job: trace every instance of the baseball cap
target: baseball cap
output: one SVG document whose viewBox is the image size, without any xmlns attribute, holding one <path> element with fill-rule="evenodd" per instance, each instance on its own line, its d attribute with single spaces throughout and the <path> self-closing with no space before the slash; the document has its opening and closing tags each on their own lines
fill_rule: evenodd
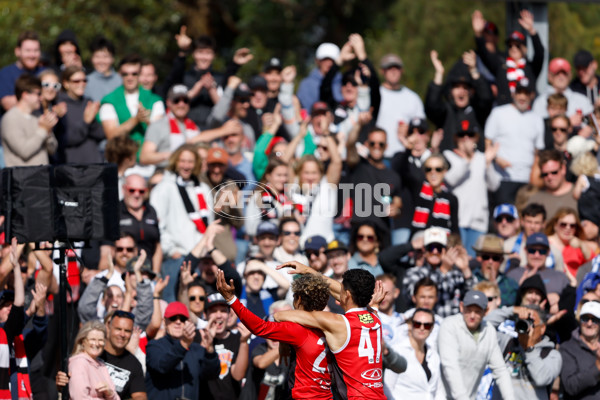
<svg viewBox="0 0 600 400">
<path fill-rule="evenodd" d="M 223 149 L 219 147 L 213 147 L 208 150 L 207 155 L 207 162 L 208 164 L 217 163 L 225 165 L 228 165 L 229 157 L 226 151 Z"/>
<path fill-rule="evenodd" d="M 387 54 L 382 57 L 380 64 L 381 69 L 387 69 L 393 67 L 403 68 L 403 63 L 402 59 L 398 56 L 394 54 Z"/>
<path fill-rule="evenodd" d="M 498 35 L 499 32 L 497 26 L 493 22 L 489 21 L 487 21 L 484 27 L 484 32 L 496 35 Z"/>
<path fill-rule="evenodd" d="M 335 60 L 339 57 L 340 51 L 339 47 L 335 44 L 326 42 L 319 45 L 316 51 L 316 55 L 315 56 L 318 61 L 323 60 L 328 58 L 334 60 Z"/>
<path fill-rule="evenodd" d="M 169 304 L 166 309 L 164 314 L 164 318 L 170 318 L 177 315 L 181 315 L 187 317 L 185 318 L 189 318 L 189 312 L 187 308 L 183 303 L 176 301 L 174 301 Z"/>
<path fill-rule="evenodd" d="M 518 213 L 517 209 L 514 205 L 506 203 L 496 206 L 493 213 L 493 218 L 495 219 L 502 215 L 508 215 L 514 218 L 514 219 L 518 219 Z"/>
<path fill-rule="evenodd" d="M 324 102 L 322 101 L 318 101 L 313 104 L 311 108 L 311 115 L 316 115 L 316 114 L 329 112 L 330 110 L 329 106 Z"/>
<path fill-rule="evenodd" d="M 234 99 L 248 98 L 252 96 L 252 93 L 250 88 L 247 84 L 242 82 L 238 86 L 235 90 L 234 95 Z"/>
<path fill-rule="evenodd" d="M 516 42 L 520 44 L 525 44 L 525 37 L 521 32 L 517 31 L 513 31 L 508 37 L 506 40 L 506 42 L 507 44 L 511 42 Z"/>
<path fill-rule="evenodd" d="M 500 254 L 504 254 L 504 243 L 503 239 L 495 235 L 487 234 L 479 236 L 475 244 L 472 248 L 477 252 L 483 253 Z"/>
<path fill-rule="evenodd" d="M 281 71 L 283 67 L 282 68 L 282 63 L 280 59 L 275 57 L 271 57 L 264 65 L 263 70 L 263 72 L 271 71 L 269 70 L 275 69 L 279 71 Z"/>
<path fill-rule="evenodd" d="M 553 74 L 556 74 L 562 71 L 567 73 L 568 74 L 572 73 L 571 72 L 571 66 L 569 62 L 565 59 L 563 58 L 555 58 L 550 61 L 548 68 L 549 72 Z"/>
<path fill-rule="evenodd" d="M 588 67 L 590 63 L 594 61 L 594 57 L 593 56 L 589 51 L 585 50 L 579 50 L 575 55 L 573 61 L 575 68 L 586 68 Z"/>
<path fill-rule="evenodd" d="M 428 130 L 428 124 L 426 120 L 427 119 L 417 117 L 412 119 L 411 120 L 409 124 L 409 135 L 414 129 L 418 129 L 419 131 L 423 131 L 423 132 Z"/>
<path fill-rule="evenodd" d="M 595 301 L 589 301 L 583 305 L 580 312 L 580 316 L 588 314 L 600 319 L 600 303 L 599 303 Z"/>
<path fill-rule="evenodd" d="M 220 293 L 213 293 L 208 296 L 207 296 L 205 305 L 206 309 L 216 305 L 223 304 L 228 306 L 227 302 L 224 298 Z"/>
<path fill-rule="evenodd" d="M 264 234 L 270 234 L 276 236 L 280 235 L 279 234 L 279 230 L 276 224 L 270 221 L 263 221 L 257 226 L 256 237 L 260 236 Z"/>
<path fill-rule="evenodd" d="M 346 245 L 342 242 L 338 240 L 334 240 L 328 244 L 326 250 L 325 248 L 325 253 L 341 250 L 348 253 L 348 249 Z"/>
<path fill-rule="evenodd" d="M 527 78 L 523 77 L 518 81 L 516 85 L 515 92 L 524 91 L 526 91 L 530 93 L 534 91 L 534 88 L 530 81 Z"/>
<path fill-rule="evenodd" d="M 482 291 L 471 290 L 465 294 L 463 301 L 463 306 L 466 307 L 473 305 L 480 307 L 484 311 L 487 307 L 488 301 L 486 296 Z"/>
<path fill-rule="evenodd" d="M 141 273 L 147 273 L 150 277 L 150 279 L 154 279 L 156 275 L 152 269 L 150 261 L 146 259 L 143 264 L 140 270 Z M 140 256 L 135 256 L 126 263 L 126 272 L 132 273 L 133 275 L 134 271 L 134 266 L 137 261 L 139 257 Z M 125 274 L 127 273 L 123 273 L 121 278 L 125 279 Z"/>
<path fill-rule="evenodd" d="M 460 125 L 458 130 L 457 133 L 466 132 L 471 132 L 479 134 L 480 130 L 478 124 L 468 119 L 465 119 L 460 121 Z"/>
<path fill-rule="evenodd" d="M 321 249 L 322 248 L 326 248 L 327 246 L 327 242 L 325 238 L 319 235 L 315 235 L 315 236 L 310 237 L 305 241 L 304 246 L 304 251 L 317 251 Z"/>
<path fill-rule="evenodd" d="M 432 227 L 424 230 L 424 246 L 428 246 L 429 244 L 436 243 L 442 244 L 443 246 L 447 246 L 447 233 L 444 229 L 437 227 Z"/>
<path fill-rule="evenodd" d="M 180 97 L 187 96 L 188 92 L 188 88 L 184 85 L 180 84 L 176 84 L 171 87 L 168 92 L 167 97 L 168 100 L 173 100 Z"/>
<path fill-rule="evenodd" d="M 0 308 L 5 306 L 8 303 L 12 303 L 14 300 L 14 291 L 6 289 L 7 290 L 4 290 L 0 291 Z"/>
<path fill-rule="evenodd" d="M 526 248 L 537 245 L 539 246 L 543 246 L 547 248 L 550 248 L 548 239 L 546 235 L 538 232 L 533 234 L 527 238 L 526 243 Z"/>
<path fill-rule="evenodd" d="M 248 83 L 249 88 L 253 91 L 258 90 L 268 91 L 267 90 L 267 82 L 265 78 L 259 75 L 258 75 L 251 77 Z"/>
</svg>

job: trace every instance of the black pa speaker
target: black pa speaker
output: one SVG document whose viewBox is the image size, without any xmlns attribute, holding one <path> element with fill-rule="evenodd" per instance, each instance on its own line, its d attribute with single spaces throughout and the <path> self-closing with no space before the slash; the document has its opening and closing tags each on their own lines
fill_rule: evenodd
<svg viewBox="0 0 600 400">
<path fill-rule="evenodd" d="M 119 240 L 119 210 L 117 165 L 111 164 L 91 164 L 89 165 L 71 165 L 5 168 L 2 172 L 3 184 L 3 206 L 6 216 L 5 230 L 7 239 L 15 235 L 19 242 L 62 241 L 69 240 L 73 241 L 97 239 Z"/>
</svg>

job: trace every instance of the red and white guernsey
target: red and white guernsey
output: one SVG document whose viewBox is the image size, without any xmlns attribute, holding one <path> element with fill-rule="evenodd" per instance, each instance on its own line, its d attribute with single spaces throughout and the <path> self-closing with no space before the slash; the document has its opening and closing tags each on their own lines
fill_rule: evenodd
<svg viewBox="0 0 600 400">
<path fill-rule="evenodd" d="M 347 339 L 343 346 L 336 351 L 331 350 L 335 357 L 332 367 L 332 372 L 337 391 L 340 397 L 346 399 L 363 399 L 386 400 L 383 389 L 382 350 L 383 343 L 382 336 L 382 325 L 377 315 L 364 308 L 354 308 L 347 311 L 344 316 L 347 332 Z"/>
<path fill-rule="evenodd" d="M 230 305 L 241 321 L 253 334 L 265 338 L 289 344 L 296 350 L 296 365 L 294 373 L 294 384 L 292 388 L 292 399 L 311 399 L 328 400 L 332 399 L 331 384 L 331 378 L 327 366 L 327 352 L 324 334 L 319 330 L 304 327 L 296 323 L 290 322 L 268 322 L 258 317 L 250 311 L 236 298 Z"/>
</svg>

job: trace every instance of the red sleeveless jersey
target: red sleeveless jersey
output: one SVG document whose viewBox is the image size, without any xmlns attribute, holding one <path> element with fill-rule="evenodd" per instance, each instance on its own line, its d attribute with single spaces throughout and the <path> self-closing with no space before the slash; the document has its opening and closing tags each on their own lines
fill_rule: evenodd
<svg viewBox="0 0 600 400">
<path fill-rule="evenodd" d="M 377 315 L 364 308 L 356 308 L 346 311 L 344 316 L 347 332 L 347 339 L 344 345 L 336 351 L 331 350 L 335 357 L 332 367 L 332 373 L 336 386 L 337 391 L 342 398 L 353 399 L 363 399 L 386 400 L 383 389 L 382 348 L 383 344 L 381 323 Z"/>
<path fill-rule="evenodd" d="M 327 366 L 327 354 L 326 343 L 324 335 L 320 330 L 308 328 L 292 322 L 268 322 L 256 316 L 237 299 L 230 305 L 243 324 L 254 334 L 261 337 L 289 344 L 296 350 L 296 364 L 294 374 L 294 385 L 292 389 L 292 399 L 312 399 L 327 400 L 332 399 L 331 384 L 331 378 Z"/>
</svg>

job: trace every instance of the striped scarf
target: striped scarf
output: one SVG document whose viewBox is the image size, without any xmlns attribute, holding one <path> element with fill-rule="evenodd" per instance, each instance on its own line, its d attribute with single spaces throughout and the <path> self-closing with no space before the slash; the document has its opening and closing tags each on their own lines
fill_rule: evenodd
<svg viewBox="0 0 600 400">
<path fill-rule="evenodd" d="M 184 121 L 185 130 L 182 135 L 182 133 L 177 120 L 172 112 L 168 110 L 167 117 L 169 121 L 170 129 L 170 133 L 169 137 L 170 143 L 170 150 L 174 152 L 177 148 L 186 143 L 186 140 L 199 134 L 200 132 L 196 124 L 189 118 L 185 118 Z"/>
<path fill-rule="evenodd" d="M 263 215 L 263 220 L 276 219 L 286 216 L 290 216 L 293 210 L 293 203 L 286 197 L 284 193 L 277 193 L 272 188 L 267 187 L 261 194 L 261 200 L 263 207 L 266 211 Z"/>
<path fill-rule="evenodd" d="M 450 203 L 448 199 L 436 196 L 433 189 L 429 183 L 426 180 L 422 185 L 419 195 L 415 202 L 415 210 L 412 222 L 412 226 L 417 229 L 424 229 L 429 226 L 439 226 L 445 228 L 447 228 L 451 216 Z M 429 219 L 442 220 L 439 224 Z M 442 190 L 447 191 L 446 185 L 442 185 Z"/>
<path fill-rule="evenodd" d="M 194 182 L 193 190 L 194 190 L 197 200 L 198 208 L 194 207 L 187 190 L 187 185 L 179 175 L 177 178 L 177 185 L 183 202 L 190 219 L 195 225 L 198 231 L 204 234 L 209 223 L 208 219 L 210 211 L 206 199 L 197 179 L 193 178 Z"/>
<path fill-rule="evenodd" d="M 17 388 L 18 400 L 30 400 L 32 397 L 32 393 L 28 371 L 28 363 L 25 350 L 23 334 L 22 334 L 14 338 L 14 345 L 17 379 Z"/>
<path fill-rule="evenodd" d="M 526 59 L 522 58 L 516 61 L 509 57 L 508 56 L 506 60 L 507 72 L 507 78 L 509 86 L 511 93 L 514 93 L 518 82 L 525 77 L 524 69 L 526 65 Z"/>
<path fill-rule="evenodd" d="M 7 340 L 6 334 L 4 329 L 0 328 L 0 400 L 11 400 L 10 383 L 10 349 Z"/>
</svg>

